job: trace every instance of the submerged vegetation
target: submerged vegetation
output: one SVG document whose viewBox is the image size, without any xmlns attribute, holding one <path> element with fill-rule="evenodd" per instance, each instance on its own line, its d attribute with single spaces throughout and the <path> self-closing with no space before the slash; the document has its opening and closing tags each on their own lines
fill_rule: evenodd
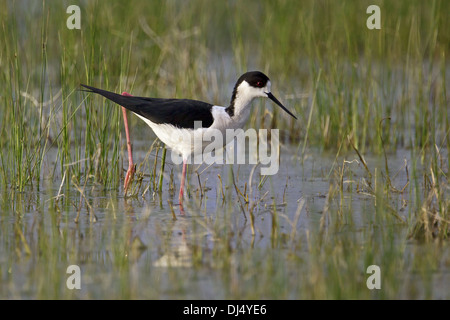
<svg viewBox="0 0 450 320">
<path fill-rule="evenodd" d="M 212 298 L 254 299 L 265 298 L 449 298 L 450 247 L 450 212 L 449 156 L 450 138 L 449 107 L 450 1 L 157 1 L 90 1 L 81 3 L 81 30 L 71 30 L 66 27 L 68 1 L 0 1 L 0 23 L 0 150 L 0 298 Z M 184 217 L 172 203 L 180 169 L 171 164 L 163 146 L 145 124 L 136 117 L 129 117 L 138 166 L 130 197 L 124 199 L 122 190 L 126 149 L 120 108 L 104 99 L 79 91 L 81 83 L 140 96 L 192 98 L 226 106 L 236 77 L 249 70 L 262 70 L 272 79 L 274 93 L 300 119 L 296 121 L 263 101 L 255 101 L 248 127 L 281 129 L 281 167 L 278 176 L 260 177 L 251 166 L 190 166 L 188 181 L 189 204 Z M 81 292 L 68 290 L 65 285 L 67 265 L 80 264 L 86 277 Z M 374 263 L 382 269 L 382 290 L 368 290 L 366 268 Z M 381 7 L 381 30 L 368 30 L 366 8 L 373 3 Z"/>
</svg>

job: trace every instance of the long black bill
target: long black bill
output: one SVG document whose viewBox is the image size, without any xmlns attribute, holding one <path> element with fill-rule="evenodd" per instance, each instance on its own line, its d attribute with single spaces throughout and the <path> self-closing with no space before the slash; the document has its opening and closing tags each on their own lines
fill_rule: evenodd
<svg viewBox="0 0 450 320">
<path fill-rule="evenodd" d="M 279 106 L 286 112 L 291 116 L 296 119 L 297 119 L 289 110 L 285 108 L 271 92 L 266 93 L 267 95 L 269 99 L 270 99 L 274 102 Z"/>
</svg>

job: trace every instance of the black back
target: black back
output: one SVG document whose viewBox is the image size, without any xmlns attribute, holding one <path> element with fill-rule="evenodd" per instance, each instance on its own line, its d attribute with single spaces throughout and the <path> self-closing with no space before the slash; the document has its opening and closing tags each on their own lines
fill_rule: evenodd
<svg viewBox="0 0 450 320">
<path fill-rule="evenodd" d="M 202 127 L 210 127 L 214 121 L 211 111 L 213 105 L 205 102 L 187 99 L 168 99 L 126 96 L 82 84 L 82 86 L 90 90 L 89 92 L 97 93 L 135 113 L 157 124 L 169 124 L 179 128 L 185 128 L 194 129 L 194 121 L 202 121 Z"/>
</svg>

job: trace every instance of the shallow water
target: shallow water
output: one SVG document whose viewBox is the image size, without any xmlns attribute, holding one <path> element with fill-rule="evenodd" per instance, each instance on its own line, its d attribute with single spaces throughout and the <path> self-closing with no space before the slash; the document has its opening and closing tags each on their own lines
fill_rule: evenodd
<svg viewBox="0 0 450 320">
<path fill-rule="evenodd" d="M 262 188 L 258 190 L 259 174 L 254 173 L 249 204 L 239 203 L 231 176 L 232 166 L 238 188 L 244 193 L 246 182 L 248 190 L 251 165 L 213 165 L 200 174 L 204 195 L 199 197 L 197 175 L 191 172 L 189 178 L 190 196 L 185 202 L 183 215 L 175 200 L 178 194 L 169 192 L 169 173 L 173 169 L 175 184 L 179 181 L 180 167 L 167 164 L 162 194 L 152 192 L 125 199 L 121 190 L 105 190 L 102 185 L 88 184 L 84 190 L 84 198 L 74 187 L 64 187 L 58 203 L 54 198 L 59 192 L 61 181 L 44 182 L 40 192 L 33 190 L 17 193 L 3 192 L 0 245 L 0 298 L 148 298 L 152 299 L 177 298 L 251 299 L 348 298 L 449 298 L 450 251 L 447 243 L 440 245 L 433 255 L 423 260 L 418 257 L 433 246 L 408 239 L 408 227 L 396 218 L 382 218 L 374 205 L 374 196 L 364 191 L 365 172 L 356 155 L 338 156 L 312 151 L 302 159 L 296 154 L 296 147 L 282 146 L 280 171 L 267 179 Z M 373 293 L 365 285 L 365 264 L 381 264 L 382 270 L 387 268 L 383 289 Z M 391 171 L 401 170 L 392 183 L 399 188 L 406 184 L 406 174 L 402 167 L 405 161 L 410 164 L 409 151 L 403 150 L 389 156 Z M 390 206 L 406 221 L 412 213 L 404 202 L 410 199 L 408 194 L 396 194 L 389 199 Z M 66 273 L 68 265 L 79 265 L 81 272 L 81 289 L 68 290 L 66 282 L 70 274 Z M 335 170 L 342 168 L 343 159 L 347 160 L 343 196 L 335 195 Z M 134 152 L 137 164 L 146 157 L 145 143 L 137 141 Z M 369 167 L 382 170 L 384 164 L 382 156 L 365 159 Z M 225 201 L 222 196 L 218 173 L 223 178 Z M 254 235 L 249 211 L 254 215 Z M 79 212 L 79 223 L 73 222 Z M 145 176 L 143 186 L 150 182 Z M 201 165 L 199 173 L 207 166 Z"/>
</svg>

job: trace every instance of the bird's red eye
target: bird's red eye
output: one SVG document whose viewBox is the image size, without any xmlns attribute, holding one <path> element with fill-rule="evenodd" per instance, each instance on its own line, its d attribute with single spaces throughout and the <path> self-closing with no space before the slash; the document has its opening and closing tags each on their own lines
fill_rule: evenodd
<svg viewBox="0 0 450 320">
<path fill-rule="evenodd" d="M 262 82 L 260 81 L 259 80 L 256 84 L 257 87 L 262 87 Z"/>
</svg>

